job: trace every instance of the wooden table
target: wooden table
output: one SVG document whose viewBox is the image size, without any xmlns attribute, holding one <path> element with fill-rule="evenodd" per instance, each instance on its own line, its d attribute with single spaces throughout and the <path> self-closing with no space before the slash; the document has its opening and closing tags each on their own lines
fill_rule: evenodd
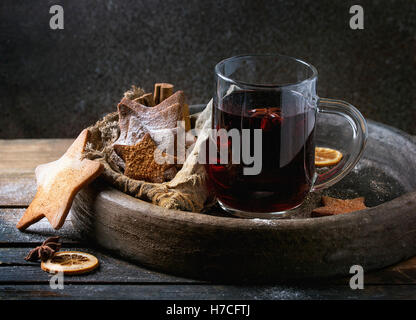
<svg viewBox="0 0 416 320">
<path fill-rule="evenodd" d="M 41 140 L 0 140 L 0 300 L 5 299 L 201 299 L 205 300 L 216 299 L 330 299 L 416 299 L 416 257 L 383 270 L 366 274 L 364 280 L 365 286 L 364 290 L 352 290 L 349 286 L 349 278 L 294 284 L 264 285 L 227 285 L 219 283 L 212 283 L 177 277 L 149 270 L 122 260 L 110 255 L 103 250 L 94 247 L 78 238 L 77 234 L 73 231 L 69 216 L 63 228 L 58 231 L 53 230 L 47 221 L 43 220 L 28 228 L 26 232 L 19 231 L 14 227 L 35 194 L 36 186 L 33 169 L 39 164 L 53 161 L 61 156 L 72 141 L 67 139 L 45 139 Z M 100 261 L 100 268 L 92 273 L 80 276 L 68 276 L 64 278 L 64 290 L 52 289 L 49 283 L 51 276 L 40 269 L 39 263 L 27 262 L 23 259 L 28 251 L 51 235 L 61 235 L 64 241 L 63 250 L 80 250 L 94 254 Z"/>
</svg>

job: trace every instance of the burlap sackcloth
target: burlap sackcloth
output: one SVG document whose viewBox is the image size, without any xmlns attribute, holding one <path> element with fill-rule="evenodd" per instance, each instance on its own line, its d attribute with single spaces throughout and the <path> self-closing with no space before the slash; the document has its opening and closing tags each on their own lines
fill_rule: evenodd
<svg viewBox="0 0 416 320">
<path fill-rule="evenodd" d="M 121 191 L 137 198 L 148 201 L 165 208 L 196 212 L 201 212 L 212 203 L 212 196 L 207 187 L 207 178 L 204 166 L 198 162 L 198 156 L 201 150 L 205 145 L 211 126 L 212 102 L 211 100 L 198 117 L 195 123 L 195 129 L 198 136 L 194 146 L 184 163 L 182 167 L 171 181 L 163 183 L 152 183 L 131 179 L 124 175 L 117 164 L 118 159 L 116 159 L 112 145 L 117 139 L 120 133 L 118 122 L 118 113 L 116 112 L 109 114 L 92 126 L 88 127 L 90 135 L 84 151 L 84 157 L 93 160 L 101 162 L 104 166 L 102 177 L 110 184 Z"/>
</svg>

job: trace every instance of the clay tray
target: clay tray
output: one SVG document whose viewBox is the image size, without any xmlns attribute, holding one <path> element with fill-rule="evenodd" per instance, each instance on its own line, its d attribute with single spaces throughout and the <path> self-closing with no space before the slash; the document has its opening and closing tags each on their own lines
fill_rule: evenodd
<svg viewBox="0 0 416 320">
<path fill-rule="evenodd" d="M 205 214 L 168 210 L 129 196 L 99 181 L 82 190 L 76 197 L 72 207 L 72 220 L 74 228 L 91 241 L 119 256 L 152 269 L 192 278 L 234 282 L 252 281 L 263 282 L 348 275 L 351 266 L 357 264 L 363 266 L 365 272 L 387 266 L 416 255 L 416 142 L 415 138 L 401 131 L 369 120 L 369 139 L 362 159 L 347 177 L 322 193 L 342 198 L 364 196 L 370 209 L 331 217 L 309 218 L 311 209 L 319 204 L 321 193 L 311 194 L 300 209 L 283 219 L 275 220 L 230 218 L 218 209 Z M 339 120 L 330 116 L 318 122 L 317 137 L 318 144 L 340 148 L 333 142 L 348 137 L 349 132 L 341 130 Z M 201 106 L 192 106 L 191 111 L 198 111 Z"/>
</svg>

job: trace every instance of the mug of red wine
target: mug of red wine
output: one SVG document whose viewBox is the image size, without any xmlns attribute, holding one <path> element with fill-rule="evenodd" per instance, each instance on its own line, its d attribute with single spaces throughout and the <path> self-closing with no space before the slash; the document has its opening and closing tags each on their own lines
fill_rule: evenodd
<svg viewBox="0 0 416 320">
<path fill-rule="evenodd" d="M 259 55 L 240 55 L 223 60 L 215 66 L 215 92 L 213 100 L 212 125 L 206 169 L 208 174 L 210 187 L 214 192 L 221 207 L 228 212 L 241 217 L 281 217 L 282 214 L 300 206 L 310 192 L 329 187 L 344 177 L 356 164 L 362 155 L 367 138 L 367 124 L 361 113 L 353 106 L 347 102 L 317 97 L 316 88 L 318 74 L 316 68 L 310 64 L 295 58 L 277 54 L 263 54 Z M 315 138 L 317 118 L 322 114 L 330 114 L 345 118 L 352 133 L 347 144 L 339 147 L 345 150 L 342 160 L 335 166 L 318 175 L 315 168 Z"/>
</svg>

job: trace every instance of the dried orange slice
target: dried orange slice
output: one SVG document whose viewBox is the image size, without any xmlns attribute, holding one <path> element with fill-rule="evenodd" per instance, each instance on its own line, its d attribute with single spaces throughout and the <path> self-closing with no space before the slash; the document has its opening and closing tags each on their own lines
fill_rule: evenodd
<svg viewBox="0 0 416 320">
<path fill-rule="evenodd" d="M 329 166 L 337 164 L 342 158 L 342 153 L 336 150 L 328 148 L 320 147 L 316 147 L 315 150 L 315 165 L 319 167 Z"/>
<path fill-rule="evenodd" d="M 93 270 L 98 267 L 99 263 L 97 258 L 90 254 L 82 252 L 74 251 L 62 251 L 54 254 L 51 258 L 46 261 L 41 263 L 41 268 L 45 271 L 51 273 L 62 272 L 65 274 L 79 274 L 88 272 Z"/>
</svg>

